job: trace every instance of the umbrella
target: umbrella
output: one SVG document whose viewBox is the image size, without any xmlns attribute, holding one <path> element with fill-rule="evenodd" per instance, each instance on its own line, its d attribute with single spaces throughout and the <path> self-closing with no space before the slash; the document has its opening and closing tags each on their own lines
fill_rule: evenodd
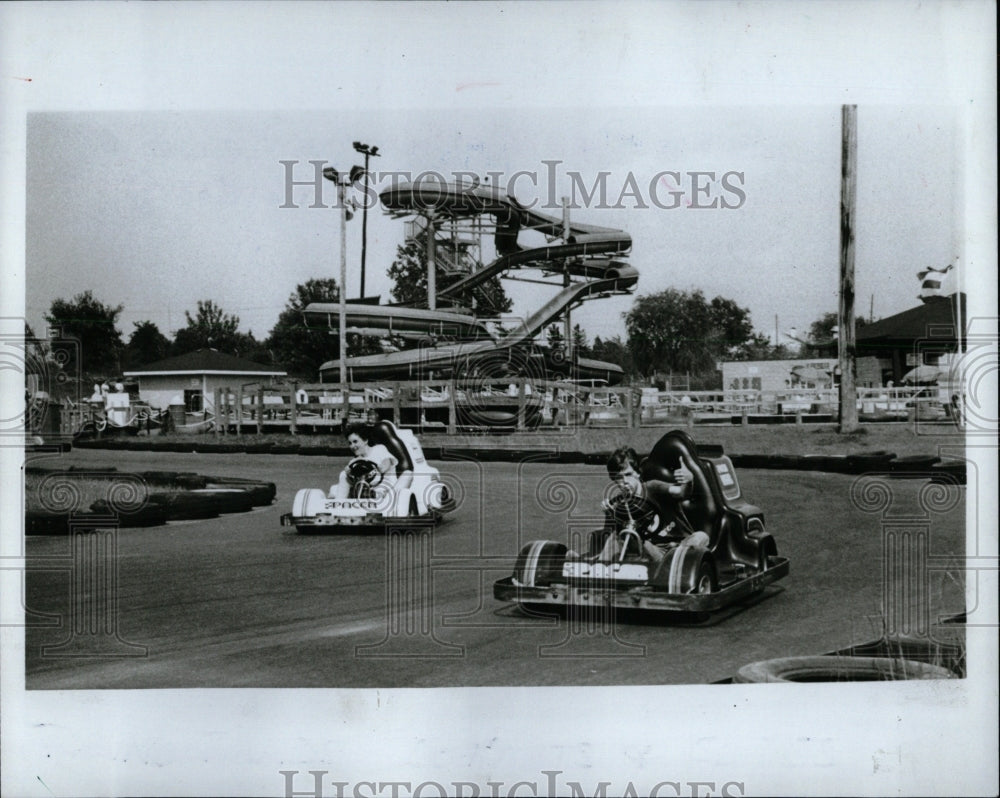
<svg viewBox="0 0 1000 798">
<path fill-rule="evenodd" d="M 927 384 L 937 382 L 942 372 L 937 366 L 929 365 L 922 365 L 913 369 L 905 374 L 902 379 L 903 382 L 912 384 L 923 383 Z"/>
</svg>

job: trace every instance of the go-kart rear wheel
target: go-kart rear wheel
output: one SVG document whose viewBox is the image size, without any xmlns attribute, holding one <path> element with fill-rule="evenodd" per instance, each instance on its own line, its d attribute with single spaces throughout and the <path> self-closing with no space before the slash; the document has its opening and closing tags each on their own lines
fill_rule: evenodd
<svg viewBox="0 0 1000 798">
<path fill-rule="evenodd" d="M 711 554 L 706 549 L 691 545 L 681 545 L 668 552 L 668 559 L 661 568 L 665 568 L 667 592 L 677 594 L 703 594 L 713 592 L 717 586 L 717 578 Z"/>
<path fill-rule="evenodd" d="M 708 594 L 713 592 L 714 586 L 714 574 L 711 564 L 708 560 L 703 558 L 699 566 L 696 579 L 695 586 L 692 592 L 698 594 Z"/>
<path fill-rule="evenodd" d="M 764 572 L 768 570 L 770 566 L 770 555 L 774 553 L 775 546 L 772 537 L 766 533 L 764 523 L 761 518 L 751 518 L 747 523 L 747 533 L 750 538 L 757 540 L 758 544 L 757 557 L 757 568 L 758 572 Z"/>
</svg>

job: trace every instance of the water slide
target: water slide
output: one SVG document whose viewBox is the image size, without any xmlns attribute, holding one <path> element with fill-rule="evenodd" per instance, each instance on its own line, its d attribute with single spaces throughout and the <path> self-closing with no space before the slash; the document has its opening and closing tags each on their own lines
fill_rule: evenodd
<svg viewBox="0 0 1000 798">
<path fill-rule="evenodd" d="M 494 340 L 473 341 L 439 346 L 429 346 L 390 353 L 347 358 L 348 378 L 352 381 L 365 381 L 381 379 L 411 379 L 455 371 L 472 371 L 472 363 L 492 353 L 508 353 L 513 349 L 529 345 L 534 337 L 569 308 L 589 298 L 625 292 L 635 286 L 639 276 L 634 268 L 618 261 L 606 261 L 609 265 L 603 277 L 570 285 L 560 291 L 515 328 Z M 621 379 L 621 371 L 616 365 L 585 359 L 578 362 L 579 378 L 608 379 L 611 383 Z M 339 370 L 339 361 L 331 361 L 321 366 L 321 371 L 335 372 Z"/>
<path fill-rule="evenodd" d="M 628 252 L 631 247 L 631 237 L 625 232 L 617 229 L 570 222 L 568 231 L 562 219 L 546 215 L 525 207 L 500 189 L 482 186 L 468 186 L 437 181 L 423 181 L 418 184 L 408 183 L 386 189 L 380 195 L 380 200 L 390 213 L 399 216 L 432 211 L 437 218 L 453 218 L 488 214 L 496 219 L 497 227 L 494 242 L 499 257 L 488 265 L 438 292 L 436 297 L 443 298 L 458 295 L 507 270 L 529 265 L 539 269 L 551 264 L 551 271 L 562 271 L 569 266 L 569 274 L 590 275 L 571 271 L 573 267 L 585 265 L 586 261 L 574 263 L 565 260 Z M 549 237 L 563 237 L 562 243 L 524 249 L 516 242 L 520 230 L 533 230 Z"/>
<path fill-rule="evenodd" d="M 473 316 L 445 310 L 433 311 L 412 307 L 347 303 L 347 320 L 348 332 L 366 335 L 397 335 L 403 337 L 426 337 L 432 335 L 453 339 L 492 339 L 492 334 L 486 322 Z M 314 302 L 304 307 L 303 316 L 306 327 L 328 329 L 335 332 L 339 330 L 339 303 L 328 303 Z"/>
<path fill-rule="evenodd" d="M 638 272 L 628 264 L 605 256 L 629 251 L 632 239 L 625 231 L 571 222 L 567 232 L 563 220 L 530 210 L 502 191 L 491 187 L 452 184 L 426 180 L 419 184 L 402 184 L 383 191 L 379 197 L 391 215 L 398 217 L 433 212 L 435 219 L 493 215 L 498 226 L 494 241 L 499 255 L 493 262 L 437 293 L 439 299 L 456 295 L 502 273 L 516 268 L 532 268 L 574 279 L 515 328 L 494 338 L 483 321 L 462 313 L 408 307 L 348 304 L 347 312 L 348 329 L 353 332 L 372 333 L 388 331 L 405 337 L 439 335 L 457 342 L 390 353 L 347 358 L 349 380 L 407 379 L 460 371 L 471 373 L 477 361 L 515 358 L 515 353 L 530 349 L 535 336 L 575 305 L 594 297 L 630 292 L 638 280 Z M 623 375 L 617 365 L 578 357 L 575 377 L 619 381 Z M 312 303 L 302 311 L 307 325 L 337 328 L 339 313 L 338 303 Z M 534 230 L 546 236 L 562 236 L 561 242 L 523 249 L 516 241 L 520 230 Z M 321 372 L 337 373 L 340 361 L 330 361 L 322 365 Z M 553 373 L 549 363 L 541 373 Z"/>
</svg>

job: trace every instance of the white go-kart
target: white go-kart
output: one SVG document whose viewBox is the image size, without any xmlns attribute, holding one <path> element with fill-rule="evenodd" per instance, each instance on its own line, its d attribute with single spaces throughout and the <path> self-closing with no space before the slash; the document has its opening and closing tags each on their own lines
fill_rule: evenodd
<svg viewBox="0 0 1000 798">
<path fill-rule="evenodd" d="M 427 463 L 419 442 L 411 430 L 397 428 L 392 422 L 382 421 L 371 428 L 370 443 L 384 445 L 397 460 L 395 484 L 381 484 L 382 477 L 373 461 L 353 460 L 347 468 L 348 493 L 347 497 L 332 497 L 324 490 L 312 488 L 301 489 L 296 493 L 291 512 L 281 516 L 282 526 L 294 526 L 299 533 L 338 532 L 382 532 L 389 528 L 404 528 L 409 525 L 424 526 L 437 523 L 445 513 L 454 508 L 454 500 L 436 468 Z"/>
</svg>

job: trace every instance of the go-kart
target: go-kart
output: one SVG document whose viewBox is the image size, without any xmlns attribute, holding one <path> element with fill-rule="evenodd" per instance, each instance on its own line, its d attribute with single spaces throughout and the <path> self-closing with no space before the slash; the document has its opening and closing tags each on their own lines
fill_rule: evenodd
<svg viewBox="0 0 1000 798">
<path fill-rule="evenodd" d="M 717 447 L 701 454 L 691 437 L 683 431 L 672 431 L 663 436 L 641 464 L 641 479 L 669 481 L 679 461 L 693 475 L 690 497 L 681 501 L 681 512 L 692 529 L 707 534 L 707 545 L 688 544 L 684 536 L 663 538 L 652 533 L 658 519 L 631 517 L 627 501 L 613 500 L 607 507 L 609 519 L 604 529 L 593 532 L 585 553 L 579 554 L 569 550 L 565 544 L 550 540 L 536 540 L 521 547 L 512 575 L 494 583 L 494 598 L 523 605 L 605 606 L 698 613 L 713 612 L 758 594 L 768 585 L 789 574 L 789 559 L 778 556 L 774 537 L 766 531 L 762 510 L 744 500 L 731 460 Z M 619 536 L 615 546 L 605 545 L 608 534 Z"/>
<path fill-rule="evenodd" d="M 348 495 L 342 498 L 328 496 L 324 490 L 311 488 L 301 489 L 295 495 L 291 512 L 281 516 L 282 526 L 294 526 L 298 532 L 382 532 L 388 527 L 404 527 L 409 524 L 422 526 L 439 521 L 443 514 L 454 508 L 454 501 L 445 483 L 441 481 L 438 470 L 427 463 L 418 440 L 412 431 L 398 428 L 389 421 L 381 421 L 370 428 L 370 444 L 383 444 L 397 460 L 395 484 L 380 485 L 381 477 L 375 464 L 366 460 L 354 460 L 347 466 Z"/>
</svg>

